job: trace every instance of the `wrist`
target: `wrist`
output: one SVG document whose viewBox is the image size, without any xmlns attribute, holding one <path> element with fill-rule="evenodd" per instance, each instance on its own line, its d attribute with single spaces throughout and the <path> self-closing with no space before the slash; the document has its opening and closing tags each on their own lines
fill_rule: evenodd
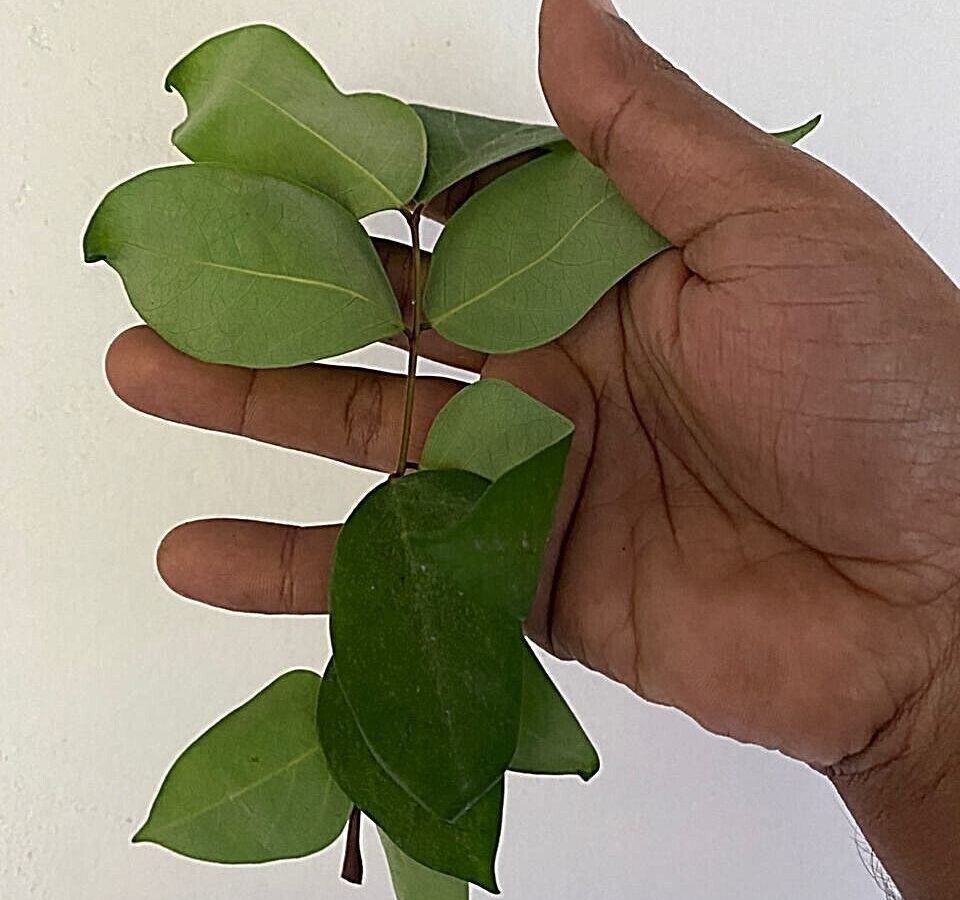
<svg viewBox="0 0 960 900">
<path fill-rule="evenodd" d="M 960 662 L 956 650 L 947 663 L 877 733 L 865 750 L 831 768 L 827 773 L 871 845 L 906 900 L 960 900 L 960 762 Z"/>
</svg>

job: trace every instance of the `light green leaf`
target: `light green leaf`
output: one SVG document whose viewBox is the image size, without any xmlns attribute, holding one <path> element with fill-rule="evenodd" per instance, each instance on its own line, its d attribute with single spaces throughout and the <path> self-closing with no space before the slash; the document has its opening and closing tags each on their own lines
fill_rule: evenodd
<svg viewBox="0 0 960 900">
<path fill-rule="evenodd" d="M 599 756 L 580 724 L 530 646 L 524 660 L 522 713 L 518 744 L 510 766 L 511 771 L 535 774 L 578 774 L 585 782 L 596 774 L 600 766 Z"/>
<path fill-rule="evenodd" d="M 668 246 L 667 242 L 635 214 L 603 172 L 570 147 L 563 147 L 502 176 L 468 200 L 450 220 L 439 239 L 431 262 L 423 303 L 430 324 L 445 337 L 461 345 L 486 352 L 505 353 L 533 347 L 556 338 L 580 320 L 601 295 L 637 265 Z"/>
<path fill-rule="evenodd" d="M 426 203 L 457 182 L 489 166 L 525 152 L 545 147 L 563 140 L 563 135 L 556 127 L 493 119 L 462 112 L 414 104 L 413 108 L 425 125 L 428 149 L 426 173 L 417 193 L 417 202 Z"/>
<path fill-rule="evenodd" d="M 815 129 L 820 123 L 822 116 L 817 115 L 806 123 L 795 128 L 784 131 L 772 133 L 772 136 L 786 143 L 791 145 L 795 144 Z"/>
<path fill-rule="evenodd" d="M 96 210 L 83 241 L 86 261 L 106 260 L 121 276 L 132 303 L 147 323 L 173 346 L 201 360 L 257 367 L 287 366 L 339 354 L 390 336 L 402 330 L 401 314 L 376 252 L 359 222 L 333 200 L 308 188 L 263 175 L 203 163 L 147 171 L 111 191 Z"/>
<path fill-rule="evenodd" d="M 333 197 L 358 218 L 383 209 L 400 208 L 412 198 L 423 176 L 426 154 L 426 138 L 419 117 L 407 104 L 380 94 L 343 95 L 308 51 L 287 34 L 269 25 L 250 25 L 214 37 L 194 49 L 170 71 L 166 88 L 178 90 L 188 106 L 188 116 L 173 133 L 173 143 L 193 161 L 225 163 L 303 183 Z"/>
<path fill-rule="evenodd" d="M 467 900 L 469 893 L 469 886 L 466 882 L 435 871 L 419 863 L 404 854 L 381 829 L 379 835 L 388 864 L 394 889 L 396 900 Z"/>
<path fill-rule="evenodd" d="M 333 659 L 326 669 L 318 700 L 317 724 L 323 749 L 334 777 L 353 802 L 379 826 L 405 854 L 424 866 L 456 878 L 475 883 L 490 891 L 497 891 L 494 864 L 500 833 L 504 791 L 502 778 L 454 823 L 446 822 L 419 804 L 384 771 L 367 746 L 339 684 Z"/>
<path fill-rule="evenodd" d="M 488 571 L 500 568 L 501 560 L 476 552 L 462 559 L 450 554 L 438 565 L 435 536 L 472 509 L 489 484 L 486 480 L 469 473 L 451 470 L 422 472 L 385 482 L 365 497 L 342 528 L 335 550 L 330 579 L 331 633 L 340 682 L 364 738 L 380 764 L 394 780 L 432 812 L 452 822 L 501 779 L 516 746 L 521 696 L 522 641 L 519 620 L 504 615 L 499 596 L 483 582 Z"/>
<path fill-rule="evenodd" d="M 436 244 L 425 290 L 424 307 L 431 326 L 454 343 L 484 352 L 503 353 L 518 351 L 549 342 L 573 327 L 608 289 L 635 268 L 669 246 L 667 241 L 636 215 L 604 173 L 568 145 L 559 145 L 553 152 L 504 175 L 471 197 L 450 220 Z M 797 141 L 817 125 L 818 119 L 777 136 L 788 142 Z"/>
<path fill-rule="evenodd" d="M 498 379 L 484 378 L 461 390 L 441 409 L 431 425 L 420 459 L 421 469 L 462 469 L 494 481 L 516 466 L 569 435 L 574 427 L 568 419 L 506 382 Z"/>
<path fill-rule="evenodd" d="M 319 743 L 315 722 L 320 678 L 315 673 L 299 670 L 286 673 L 209 729 L 185 750 L 166 776 L 145 824 L 132 839 L 136 842 L 153 842 L 188 857 L 223 863 L 251 863 L 306 856 L 324 848 L 337 838 L 347 821 L 351 804 L 331 776 Z"/>
</svg>

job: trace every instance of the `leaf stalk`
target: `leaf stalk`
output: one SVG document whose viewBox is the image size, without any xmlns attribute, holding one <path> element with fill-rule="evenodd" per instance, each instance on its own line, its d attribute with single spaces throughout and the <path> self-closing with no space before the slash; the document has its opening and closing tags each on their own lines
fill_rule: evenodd
<svg viewBox="0 0 960 900">
<path fill-rule="evenodd" d="M 420 240 L 420 226 L 423 206 L 417 205 L 406 215 L 411 235 L 411 252 L 412 258 L 410 291 L 412 314 L 412 326 L 406 331 L 409 351 L 401 439 L 396 468 L 391 477 L 400 477 L 404 475 L 410 464 L 408 459 L 419 350 L 419 340 L 422 329 L 422 294 L 423 288 L 422 265 L 422 256 Z"/>
</svg>

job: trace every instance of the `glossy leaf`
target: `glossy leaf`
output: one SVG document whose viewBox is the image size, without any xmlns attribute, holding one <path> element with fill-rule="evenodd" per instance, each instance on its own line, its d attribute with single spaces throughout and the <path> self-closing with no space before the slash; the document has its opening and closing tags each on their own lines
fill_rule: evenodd
<svg viewBox="0 0 960 900">
<path fill-rule="evenodd" d="M 209 729 L 184 751 L 165 778 L 147 820 L 134 837 L 135 842 L 153 842 L 188 857 L 224 863 L 250 863 L 305 856 L 321 850 L 337 838 L 347 821 L 351 804 L 332 778 L 318 740 L 315 720 L 320 678 L 315 673 L 299 670 L 286 673 Z"/>
<path fill-rule="evenodd" d="M 430 869 L 477 884 L 491 891 L 497 891 L 494 864 L 500 834 L 503 800 L 503 782 L 502 778 L 453 824 L 444 821 L 417 802 L 384 771 L 366 744 L 340 686 L 333 659 L 327 667 L 319 694 L 317 721 L 321 742 L 333 776 L 347 795 L 378 825 L 405 854 Z"/>
<path fill-rule="evenodd" d="M 109 192 L 96 211 L 83 240 L 86 261 L 106 260 L 121 276 L 131 301 L 144 320 L 174 347 L 205 361 L 260 367 L 293 365 L 345 352 L 393 335 L 403 328 L 399 310 L 378 256 L 361 225 L 337 203 L 312 189 L 263 175 L 203 163 L 147 171 Z"/>
<path fill-rule="evenodd" d="M 596 750 L 572 711 L 543 667 L 532 648 L 528 647 L 524 660 L 522 712 L 518 744 L 510 766 L 511 771 L 535 774 L 578 774 L 586 782 L 599 771 L 600 761 Z"/>
<path fill-rule="evenodd" d="M 505 353 L 529 348 L 556 338 L 579 321 L 600 296 L 637 265 L 669 245 L 633 212 L 604 173 L 570 147 L 563 147 L 502 176 L 468 200 L 450 220 L 439 239 L 431 263 L 424 298 L 425 310 L 431 325 L 446 338 L 464 346 L 488 352 Z"/>
<path fill-rule="evenodd" d="M 400 208 L 413 197 L 425 169 L 426 139 L 420 119 L 407 104 L 380 94 L 343 95 L 308 51 L 287 34 L 269 25 L 251 25 L 215 36 L 194 49 L 170 71 L 166 88 L 178 90 L 188 106 L 188 117 L 173 131 L 173 143 L 191 160 L 224 163 L 303 183 L 333 197 L 358 218 L 383 209 Z"/>
<path fill-rule="evenodd" d="M 574 326 L 609 288 L 639 265 L 669 246 L 667 241 L 636 215 L 604 173 L 571 147 L 560 145 L 552 152 L 498 178 L 467 201 L 450 220 L 437 242 L 427 281 L 423 306 L 431 325 L 446 338 L 458 344 L 484 352 L 505 353 L 526 349 L 551 341 Z M 797 141 L 817 125 L 817 119 L 777 136 L 788 142 Z"/>
<path fill-rule="evenodd" d="M 557 127 L 488 118 L 463 112 L 414 104 L 413 108 L 425 126 L 428 150 L 426 172 L 417 194 L 417 200 L 422 203 L 427 202 L 455 183 L 489 166 L 525 152 L 545 147 L 563 140 L 563 135 Z"/>
<path fill-rule="evenodd" d="M 405 854 L 380 830 L 379 835 L 390 872 L 396 900 L 467 900 L 469 893 L 469 887 L 467 882 L 435 871 L 418 863 Z"/>
<path fill-rule="evenodd" d="M 439 564 L 436 535 L 473 508 L 490 483 L 476 475 L 453 470 L 420 472 L 384 483 L 366 496 L 341 529 L 330 573 L 331 633 L 341 685 L 367 744 L 388 774 L 433 813 L 452 822 L 499 780 L 516 747 L 521 697 L 522 644 L 519 621 L 504 615 L 499 597 L 485 583 L 486 574 L 502 562 L 477 552 L 463 558 L 449 552 Z"/>
<path fill-rule="evenodd" d="M 567 437 L 572 431 L 572 423 L 566 418 L 507 382 L 498 379 L 484 378 L 459 391 L 443 407 L 432 423 L 420 459 L 421 469 L 460 469 L 472 472 L 493 481 L 539 452 Z"/>
</svg>

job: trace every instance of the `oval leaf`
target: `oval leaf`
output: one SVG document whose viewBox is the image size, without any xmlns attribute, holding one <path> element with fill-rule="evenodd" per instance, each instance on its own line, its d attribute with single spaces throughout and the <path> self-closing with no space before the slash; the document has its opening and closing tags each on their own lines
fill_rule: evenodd
<svg viewBox="0 0 960 900">
<path fill-rule="evenodd" d="M 669 243 L 636 215 L 603 172 L 570 147 L 564 147 L 502 176 L 468 200 L 451 219 L 439 238 L 431 263 L 423 303 L 430 324 L 445 337 L 461 345 L 486 352 L 503 353 L 521 350 L 548 342 L 571 328 L 610 287 L 643 261 L 667 247 Z"/>
<path fill-rule="evenodd" d="M 554 126 L 539 125 L 489 118 L 452 110 L 414 104 L 412 107 L 422 121 L 426 131 L 428 148 L 426 172 L 416 195 L 417 202 L 426 204 L 450 186 L 486 167 L 525 152 L 545 147 L 563 140 L 563 134 Z"/>
<path fill-rule="evenodd" d="M 188 857 L 222 863 L 252 863 L 305 856 L 321 850 L 335 840 L 347 822 L 351 804 L 331 776 L 318 740 L 315 721 L 320 678 L 314 673 L 300 670 L 287 673 L 205 732 L 181 754 L 165 778 L 147 820 L 132 840 L 155 843 Z"/>
<path fill-rule="evenodd" d="M 569 420 L 504 381 L 483 379 L 458 392 L 441 410 L 430 429 L 421 459 L 421 469 L 458 467 L 494 480 L 470 512 L 444 530 L 441 539 L 432 540 L 429 550 L 431 558 L 455 574 L 459 586 L 470 595 L 484 590 L 497 597 L 511 615 L 524 619 L 537 587 L 543 554 L 553 523 L 553 515 L 574 427 Z M 497 566 L 483 565 L 483 559 L 497 559 Z"/>
<path fill-rule="evenodd" d="M 468 900 L 469 888 L 466 882 L 435 871 L 420 864 L 404 854 L 381 829 L 379 835 L 390 872 L 396 900 Z"/>
<path fill-rule="evenodd" d="M 482 576 L 500 561 L 476 554 L 465 560 L 450 557 L 450 565 L 438 565 L 431 553 L 430 535 L 470 510 L 489 483 L 467 472 L 429 471 L 387 481 L 365 497 L 342 528 L 334 555 L 330 578 L 331 634 L 341 686 L 369 747 L 388 774 L 433 813 L 452 822 L 502 777 L 516 746 L 521 694 L 522 641 L 519 622 L 503 614 L 501 600 L 486 589 Z M 480 589 L 469 594 L 460 587 L 460 571 L 465 565 L 479 568 L 465 579 Z"/>
<path fill-rule="evenodd" d="M 187 104 L 188 116 L 173 133 L 173 143 L 193 161 L 221 162 L 303 183 L 331 196 L 359 218 L 380 210 L 402 207 L 411 199 L 423 176 L 427 142 L 419 117 L 407 104 L 380 94 L 343 95 L 308 51 L 287 34 L 269 25 L 252 25 L 209 38 L 178 63 L 167 76 L 166 88 L 178 90 Z"/>
<path fill-rule="evenodd" d="M 507 382 L 498 379 L 484 378 L 460 390 L 442 408 L 431 425 L 420 459 L 420 469 L 462 469 L 494 481 L 516 466 L 569 435 L 573 429 L 572 423 L 566 418 Z"/>
<path fill-rule="evenodd" d="M 341 688 L 333 659 L 328 664 L 318 698 L 317 721 L 321 742 L 333 776 L 346 794 L 410 857 L 431 869 L 474 883 L 491 891 L 497 891 L 494 865 L 500 834 L 504 792 L 502 778 L 454 823 L 446 822 L 421 805 L 385 772 L 367 746 Z"/>
<path fill-rule="evenodd" d="M 112 190 L 97 208 L 83 241 L 86 261 L 106 260 L 121 276 L 132 303 L 147 323 L 174 347 L 205 361 L 260 367 L 288 366 L 342 353 L 398 333 L 403 326 L 394 295 L 374 248 L 359 222 L 333 200 L 308 188 L 263 175 L 207 164 L 156 169 L 142 174 Z"/>
<path fill-rule="evenodd" d="M 543 556 L 552 528 L 554 511 L 571 439 L 569 435 L 510 470 L 491 485 L 468 513 L 441 533 L 434 535 L 424 549 L 435 566 L 451 572 L 455 583 L 466 596 L 486 594 L 511 616 L 521 620 L 526 617 L 538 585 Z"/>
<path fill-rule="evenodd" d="M 639 265 L 669 246 L 667 241 L 636 215 L 604 173 L 571 147 L 561 145 L 550 154 L 501 176 L 466 202 L 450 220 L 436 244 L 425 290 L 424 307 L 431 325 L 445 337 L 458 344 L 484 352 L 514 352 L 547 343 L 573 327 L 608 289 Z M 775 136 L 793 144 L 815 127 L 819 119 Z"/>
<path fill-rule="evenodd" d="M 599 771 L 600 761 L 596 750 L 572 711 L 543 667 L 532 648 L 528 646 L 524 660 L 522 712 L 518 744 L 510 766 L 511 771 L 533 774 L 578 774 L 586 782 Z"/>
</svg>

